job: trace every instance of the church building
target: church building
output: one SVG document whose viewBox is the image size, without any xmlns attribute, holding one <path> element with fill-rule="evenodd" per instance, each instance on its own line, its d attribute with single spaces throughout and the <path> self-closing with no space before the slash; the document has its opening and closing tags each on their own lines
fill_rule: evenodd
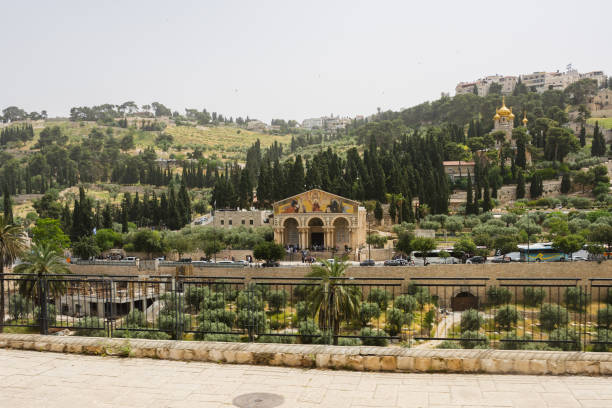
<svg viewBox="0 0 612 408">
<path fill-rule="evenodd" d="M 291 246 L 295 248 L 306 249 L 356 249 L 366 244 L 366 211 L 364 207 L 360 207 L 358 202 L 317 189 L 313 189 L 282 200 L 273 204 L 273 221 L 275 242 L 284 246 Z"/>
</svg>

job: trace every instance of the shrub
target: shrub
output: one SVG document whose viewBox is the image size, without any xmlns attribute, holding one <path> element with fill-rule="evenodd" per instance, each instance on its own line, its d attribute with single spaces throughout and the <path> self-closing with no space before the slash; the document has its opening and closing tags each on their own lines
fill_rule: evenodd
<svg viewBox="0 0 612 408">
<path fill-rule="evenodd" d="M 206 309 L 210 309 L 212 310 L 217 309 L 221 309 L 225 308 L 226 303 L 226 299 L 224 298 L 223 293 L 210 291 L 208 292 L 204 291 L 204 296 L 201 302 L 200 307 L 202 310 Z"/>
<path fill-rule="evenodd" d="M 198 315 L 197 318 L 198 322 L 206 321 L 215 322 L 221 322 L 230 327 L 232 327 L 236 321 L 236 313 L 230 310 L 222 309 L 215 309 L 211 310 L 207 309 L 203 309 Z"/>
<path fill-rule="evenodd" d="M 141 311 L 137 309 L 134 309 L 126 316 L 125 321 L 125 325 L 128 327 L 135 327 L 146 326 L 146 321 L 145 314 Z"/>
<path fill-rule="evenodd" d="M 263 335 L 258 337 L 255 342 L 262 343 L 273 343 L 294 344 L 296 341 L 296 337 L 290 336 L 279 336 Z"/>
<path fill-rule="evenodd" d="M 311 316 L 310 304 L 305 301 L 301 301 L 296 304 L 296 315 L 297 321 L 303 321 L 313 316 Z"/>
<path fill-rule="evenodd" d="M 57 315 L 55 306 L 52 304 L 48 304 L 47 307 L 47 324 L 50 325 L 55 325 L 56 321 L 56 317 Z M 39 321 L 41 313 L 41 309 L 38 305 L 34 310 L 34 319 L 37 323 Z"/>
<path fill-rule="evenodd" d="M 360 333 L 360 337 L 363 345 L 370 346 L 383 346 L 383 347 L 388 345 L 387 333 L 385 331 L 366 327 L 361 329 Z"/>
<path fill-rule="evenodd" d="M 604 352 L 608 351 L 612 345 L 612 330 L 604 329 L 598 329 L 595 340 L 596 342 L 593 346 L 593 351 Z"/>
<path fill-rule="evenodd" d="M 455 341 L 446 340 L 444 341 L 443 341 L 435 348 L 440 349 L 460 349 L 461 347 L 459 343 Z"/>
<path fill-rule="evenodd" d="M 372 318 L 378 318 L 381 313 L 380 307 L 379 307 L 378 303 L 370 302 L 365 302 L 361 304 L 359 314 L 362 325 L 367 325 Z"/>
<path fill-rule="evenodd" d="M 386 316 L 386 331 L 392 336 L 394 336 L 401 332 L 402 326 L 410 322 L 410 316 L 402 310 L 396 308 L 392 308 L 387 311 Z"/>
<path fill-rule="evenodd" d="M 481 334 L 477 331 L 472 331 L 468 330 L 461 333 L 461 339 L 459 342 L 462 348 L 468 349 L 479 348 L 484 348 L 488 345 L 488 341 L 487 337 L 483 334 Z"/>
<path fill-rule="evenodd" d="M 339 338 L 338 343 L 339 346 L 358 346 L 362 345 L 361 339 L 357 338 Z"/>
<path fill-rule="evenodd" d="M 297 285 L 293 290 L 293 298 L 298 301 L 303 300 L 305 300 L 310 292 L 312 287 L 311 286 L 303 285 Z"/>
<path fill-rule="evenodd" d="M 521 341 L 502 341 L 505 340 L 532 340 L 532 336 L 528 334 L 524 334 L 523 337 L 519 337 L 515 331 L 512 331 L 501 338 L 500 349 L 507 350 L 520 350 L 525 348 L 528 343 Z"/>
<path fill-rule="evenodd" d="M 411 313 L 415 311 L 419 306 L 419 302 L 414 296 L 410 295 L 401 295 L 395 299 L 394 303 L 394 307 L 404 311 L 406 313 Z"/>
<path fill-rule="evenodd" d="M 483 318 L 480 315 L 477 310 L 473 309 L 468 309 L 462 313 L 460 326 L 461 332 L 468 331 L 478 331 L 484 322 Z"/>
<path fill-rule="evenodd" d="M 260 296 L 255 292 L 248 293 L 242 290 L 238 295 L 236 301 L 236 305 L 238 309 L 259 310 L 264 310 L 263 302 Z"/>
<path fill-rule="evenodd" d="M 210 296 L 211 292 L 210 288 L 206 287 L 202 287 L 188 286 L 185 291 L 184 297 L 186 305 L 194 311 L 202 302 L 205 298 Z"/>
<path fill-rule="evenodd" d="M 607 305 L 607 306 L 603 308 L 598 310 L 597 315 L 597 323 L 600 328 L 610 328 L 612 325 L 612 307 L 611 305 Z"/>
<path fill-rule="evenodd" d="M 570 287 L 565 290 L 564 297 L 565 302 L 568 308 L 574 310 L 583 310 L 586 306 L 589 301 L 589 297 L 586 291 L 581 287 Z"/>
<path fill-rule="evenodd" d="M 312 344 L 317 343 L 318 338 L 321 337 L 322 334 L 317 324 L 312 319 L 308 319 L 308 320 L 300 322 L 298 327 L 298 331 L 300 343 L 305 344 Z"/>
<path fill-rule="evenodd" d="M 286 328 L 288 323 L 292 321 L 293 315 L 289 314 L 281 313 L 277 313 L 279 314 L 275 314 L 271 315 L 269 320 L 271 329 L 276 330 Z"/>
<path fill-rule="evenodd" d="M 611 304 L 612 304 L 612 288 L 609 288 L 605 299 L 606 303 Z"/>
<path fill-rule="evenodd" d="M 249 332 L 260 333 L 265 332 L 267 322 L 265 313 L 262 311 L 241 309 L 238 313 L 236 322 L 238 327 L 249 330 Z"/>
<path fill-rule="evenodd" d="M 283 290 L 274 290 L 269 293 L 267 298 L 270 309 L 277 313 L 284 308 L 287 300 L 287 293 Z"/>
<path fill-rule="evenodd" d="M 562 327 L 568 325 L 568 313 L 567 309 L 559 305 L 546 303 L 542 305 L 539 318 L 543 330 L 549 331 L 553 330 L 558 327 Z"/>
<path fill-rule="evenodd" d="M 496 313 L 494 319 L 496 324 L 503 330 L 509 330 L 518 322 L 519 314 L 516 307 L 510 305 L 506 305 L 499 308 Z"/>
<path fill-rule="evenodd" d="M 534 307 L 540 305 L 544 300 L 546 296 L 546 291 L 542 288 L 525 287 L 523 291 L 524 303 L 525 305 L 534 306 Z"/>
<path fill-rule="evenodd" d="M 427 287 L 418 286 L 412 283 L 408 286 L 407 293 L 415 297 L 421 308 L 425 305 L 431 302 L 432 297 Z"/>
<path fill-rule="evenodd" d="M 491 286 L 486 291 L 486 295 L 488 300 L 491 305 L 501 305 L 509 303 L 512 297 L 511 293 L 508 289 L 503 287 Z"/>
<path fill-rule="evenodd" d="M 156 331 L 138 330 L 138 327 L 130 330 L 121 330 L 113 331 L 113 337 L 120 338 L 148 339 L 155 340 L 167 340 L 171 339 L 171 336 L 165 332 L 161 331 Z"/>
<path fill-rule="evenodd" d="M 30 308 L 30 304 L 28 300 L 24 297 L 17 293 L 10 295 L 8 305 L 8 310 L 9 316 L 11 320 L 15 320 L 26 319 Z"/>
<path fill-rule="evenodd" d="M 77 329 L 75 335 L 79 336 L 102 337 L 106 337 L 105 323 L 104 320 L 97 317 L 85 317 L 80 319 L 76 324 Z M 117 331 L 116 333 L 121 333 L 121 331 Z M 112 335 L 115 336 L 115 333 Z"/>
<path fill-rule="evenodd" d="M 172 334 L 176 339 L 176 331 L 177 325 L 185 329 L 191 328 L 191 316 L 187 314 L 180 314 L 178 318 L 178 323 L 176 315 L 173 313 L 171 314 L 161 314 L 158 319 L 158 326 L 159 330 L 167 332 Z"/>
<path fill-rule="evenodd" d="M 381 310 L 386 310 L 388 306 L 389 301 L 392 295 L 386 290 L 377 288 L 372 288 L 367 298 L 368 302 L 373 302 L 378 304 Z"/>
<path fill-rule="evenodd" d="M 578 334 L 574 330 L 563 327 L 564 328 L 558 328 L 554 330 L 550 333 L 549 338 L 548 345 L 554 348 L 558 348 L 564 351 L 579 351 L 581 347 L 580 346 L 580 339 Z"/>
</svg>

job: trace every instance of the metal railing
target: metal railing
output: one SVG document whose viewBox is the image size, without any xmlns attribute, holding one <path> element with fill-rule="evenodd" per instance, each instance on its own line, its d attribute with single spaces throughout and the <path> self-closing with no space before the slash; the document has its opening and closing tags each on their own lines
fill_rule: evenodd
<svg viewBox="0 0 612 408">
<path fill-rule="evenodd" d="M 423 277 L 406 280 L 399 278 L 334 278 L 326 280 L 317 278 L 267 277 L 252 278 L 249 282 L 243 277 L 197 276 L 153 276 L 29 275 L 5 274 L 0 276 L 0 329 L 10 332 L 54 333 L 60 330 L 72 335 L 220 341 L 236 341 L 354 345 L 385 345 L 392 343 L 410 347 L 584 350 L 603 351 L 612 349 L 612 279 L 594 278 L 582 285 L 578 279 L 558 278 L 479 278 Z"/>
</svg>

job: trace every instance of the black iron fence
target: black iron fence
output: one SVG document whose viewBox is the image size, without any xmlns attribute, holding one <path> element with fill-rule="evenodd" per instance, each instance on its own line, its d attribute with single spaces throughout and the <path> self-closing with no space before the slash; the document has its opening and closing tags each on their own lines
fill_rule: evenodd
<svg viewBox="0 0 612 408">
<path fill-rule="evenodd" d="M 50 334 L 62 331 L 70 335 L 168 339 L 355 345 L 386 345 L 390 343 L 408 347 L 588 350 L 603 351 L 612 349 L 612 279 L 594 278 L 582 285 L 578 279 L 556 278 L 415 278 L 405 281 L 401 278 L 336 278 L 332 279 L 260 277 L 247 282 L 244 277 L 192 276 L 99 276 L 83 275 L 45 276 L 6 274 L 1 276 L 0 329 L 10 332 L 28 332 Z"/>
</svg>

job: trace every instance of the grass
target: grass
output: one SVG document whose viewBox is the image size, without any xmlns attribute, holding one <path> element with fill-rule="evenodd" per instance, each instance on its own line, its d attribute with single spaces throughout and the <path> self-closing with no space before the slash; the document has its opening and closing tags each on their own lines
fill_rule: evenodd
<svg viewBox="0 0 612 408">
<path fill-rule="evenodd" d="M 596 122 L 598 122 L 600 127 L 608 129 L 612 129 L 612 118 L 591 118 L 587 120 L 587 124 L 588 123 L 594 126 Z"/>
</svg>

